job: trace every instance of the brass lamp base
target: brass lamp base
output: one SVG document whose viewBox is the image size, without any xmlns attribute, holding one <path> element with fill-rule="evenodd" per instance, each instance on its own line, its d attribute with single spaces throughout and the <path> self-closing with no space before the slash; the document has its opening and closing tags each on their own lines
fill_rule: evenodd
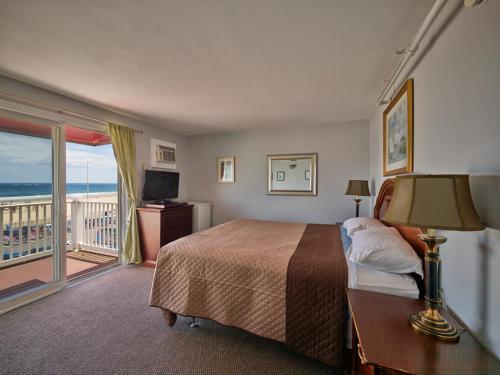
<svg viewBox="0 0 500 375">
<path fill-rule="evenodd" d="M 460 335 L 456 328 L 452 325 L 440 314 L 438 310 L 428 308 L 428 309 L 415 314 L 411 314 L 409 317 L 409 322 L 412 327 L 413 328 L 420 333 L 427 335 L 436 337 L 442 340 L 449 341 L 458 341 Z"/>
<path fill-rule="evenodd" d="M 362 199 L 358 197 L 360 196 L 356 196 L 354 200 L 356 205 L 356 217 L 359 217 L 359 209 L 360 203 L 362 200 Z"/>
<path fill-rule="evenodd" d="M 440 294 L 440 268 L 439 245 L 446 242 L 446 238 L 441 236 L 436 236 L 434 229 L 428 229 L 427 233 L 420 234 L 419 237 L 426 245 L 425 258 L 425 284 L 426 288 L 425 299 L 425 310 L 409 316 L 409 323 L 415 330 L 422 334 L 435 337 L 442 340 L 449 341 L 459 341 L 459 333 L 454 326 L 447 322 L 445 318 L 440 314 L 439 310 L 442 306 Z"/>
</svg>

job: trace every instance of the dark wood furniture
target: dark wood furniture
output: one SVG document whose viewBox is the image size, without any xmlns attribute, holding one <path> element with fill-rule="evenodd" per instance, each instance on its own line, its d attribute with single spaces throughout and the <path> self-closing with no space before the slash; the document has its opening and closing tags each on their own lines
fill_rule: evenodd
<svg viewBox="0 0 500 375">
<path fill-rule="evenodd" d="M 425 243 L 418 238 L 418 236 L 421 232 L 421 228 L 393 224 L 383 221 L 383 216 L 391 201 L 394 190 L 395 182 L 395 178 L 385 179 L 380 189 L 374 209 L 374 217 L 382 222 L 387 226 L 396 228 L 404 239 L 413 247 L 416 252 L 422 259 L 425 255 Z"/>
<path fill-rule="evenodd" d="M 192 233 L 192 215 L 193 205 L 186 204 L 167 208 L 137 208 L 138 225 L 142 258 L 146 265 L 154 266 L 161 247 L 175 240 L 188 235 Z"/>
<path fill-rule="evenodd" d="M 353 331 L 352 349 L 353 357 L 352 374 L 451 374 L 455 375 L 492 374 L 500 374 L 500 365 L 467 331 L 463 332 L 459 342 L 455 343 L 445 342 L 429 336 L 422 335 L 414 331 L 408 323 L 408 315 L 423 309 L 424 305 L 423 301 L 371 292 L 349 289 L 347 293 L 353 324 Z M 457 327 L 461 326 L 447 313 L 443 312 L 444 316 Z"/>
</svg>

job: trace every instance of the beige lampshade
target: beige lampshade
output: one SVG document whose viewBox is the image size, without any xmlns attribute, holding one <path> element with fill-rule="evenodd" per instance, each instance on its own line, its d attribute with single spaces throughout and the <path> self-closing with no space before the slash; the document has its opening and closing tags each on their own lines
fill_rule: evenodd
<svg viewBox="0 0 500 375">
<path fill-rule="evenodd" d="M 473 231 L 485 229 L 475 209 L 470 192 L 468 175 L 408 175 L 397 177 L 391 202 L 382 220 L 392 223 L 411 226 L 464 231 Z"/>
<path fill-rule="evenodd" d="M 345 195 L 367 196 L 371 196 L 368 185 L 368 181 L 362 180 L 349 180 L 348 186 Z"/>
</svg>

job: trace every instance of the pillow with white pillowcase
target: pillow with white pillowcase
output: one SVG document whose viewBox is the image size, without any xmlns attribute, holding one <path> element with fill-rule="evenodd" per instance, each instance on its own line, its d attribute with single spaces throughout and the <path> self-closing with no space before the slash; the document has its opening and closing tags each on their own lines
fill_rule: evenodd
<svg viewBox="0 0 500 375">
<path fill-rule="evenodd" d="M 352 289 L 356 289 L 388 294 L 410 298 L 417 299 L 419 298 L 419 288 L 414 278 L 407 274 L 400 274 L 389 272 L 384 272 L 368 266 L 355 263 L 347 259 L 346 261 L 348 268 L 348 287 Z"/>
<path fill-rule="evenodd" d="M 347 231 L 347 234 L 351 237 L 358 231 L 371 228 L 384 227 L 386 226 L 378 220 L 374 218 L 366 217 L 354 217 L 356 218 L 351 218 L 344 221 L 343 226 Z"/>
<path fill-rule="evenodd" d="M 349 258 L 352 262 L 369 266 L 382 271 L 397 273 L 410 273 L 414 272 L 423 277 L 422 262 L 409 243 L 402 238 L 397 229 L 390 227 L 384 227 L 382 228 L 376 228 L 359 231 L 353 236 L 351 252 Z"/>
</svg>

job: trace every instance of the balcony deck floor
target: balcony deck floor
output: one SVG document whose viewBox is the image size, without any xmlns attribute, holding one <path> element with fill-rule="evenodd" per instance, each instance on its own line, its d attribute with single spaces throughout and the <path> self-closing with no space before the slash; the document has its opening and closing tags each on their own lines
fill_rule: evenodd
<svg viewBox="0 0 500 375">
<path fill-rule="evenodd" d="M 17 264 L 0 270 L 0 298 L 7 296 L 44 283 L 50 282 L 53 277 L 53 260 L 51 255 L 47 257 L 24 263 Z M 98 254 L 91 252 L 82 250 L 77 252 L 68 252 L 66 264 L 68 279 L 74 278 L 86 273 L 106 266 L 111 264 L 117 260 L 116 256 L 106 254 Z"/>
</svg>

